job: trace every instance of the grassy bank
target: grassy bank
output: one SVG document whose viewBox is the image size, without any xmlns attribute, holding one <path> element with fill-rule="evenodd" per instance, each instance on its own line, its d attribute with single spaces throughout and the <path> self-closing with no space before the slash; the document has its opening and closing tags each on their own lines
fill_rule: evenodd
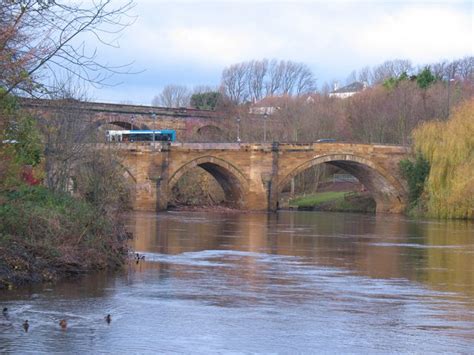
<svg viewBox="0 0 474 355">
<path fill-rule="evenodd" d="M 13 190 L 0 192 L 0 288 L 6 288 L 31 282 L 52 281 L 62 277 L 76 275 L 95 270 L 118 267 L 124 262 L 127 251 L 126 244 L 127 235 L 121 223 L 114 223 L 114 219 L 108 216 L 89 203 L 74 198 L 66 194 L 53 193 L 44 187 L 38 186 L 22 186 Z"/>
<path fill-rule="evenodd" d="M 327 211 L 350 212 L 375 212 L 375 204 L 372 199 L 368 195 L 361 193 L 356 193 L 340 191 L 329 191 L 327 192 L 323 192 L 297 198 L 290 200 L 289 204 L 291 207 L 295 207 L 302 210 L 316 210 Z"/>
<path fill-rule="evenodd" d="M 310 207 L 314 207 L 330 201 L 334 201 L 339 200 L 344 198 L 345 192 L 341 191 L 329 191 L 327 192 L 317 193 L 305 196 L 298 197 L 294 199 L 290 200 L 290 206 L 301 207 L 301 208 Z"/>
</svg>

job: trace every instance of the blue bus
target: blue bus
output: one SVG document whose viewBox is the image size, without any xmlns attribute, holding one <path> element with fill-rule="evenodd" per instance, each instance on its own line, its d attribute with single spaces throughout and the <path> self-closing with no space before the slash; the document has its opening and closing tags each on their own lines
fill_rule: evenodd
<svg viewBox="0 0 474 355">
<path fill-rule="evenodd" d="M 106 133 L 106 140 L 109 142 L 138 142 L 151 141 L 149 142 L 158 141 L 172 142 L 176 141 L 176 130 L 107 130 Z"/>
</svg>

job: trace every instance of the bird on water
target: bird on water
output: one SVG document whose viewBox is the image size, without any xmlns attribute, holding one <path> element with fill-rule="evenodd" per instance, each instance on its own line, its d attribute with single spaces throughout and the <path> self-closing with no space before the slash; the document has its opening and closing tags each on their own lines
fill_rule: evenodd
<svg viewBox="0 0 474 355">
<path fill-rule="evenodd" d="M 145 255 L 141 255 L 138 253 L 136 253 L 135 256 L 136 263 L 137 265 L 140 261 L 141 260 L 145 260 Z"/>
<path fill-rule="evenodd" d="M 61 319 L 63 320 L 60 320 L 59 324 L 61 328 L 65 330 L 67 327 L 67 323 L 66 319 Z"/>
<path fill-rule="evenodd" d="M 28 332 L 29 326 L 28 320 L 25 320 L 23 324 L 23 329 L 24 327 L 25 332 Z"/>
<path fill-rule="evenodd" d="M 109 313 L 105 318 L 104 316 L 105 321 L 109 324 L 111 323 L 111 316 Z"/>
</svg>

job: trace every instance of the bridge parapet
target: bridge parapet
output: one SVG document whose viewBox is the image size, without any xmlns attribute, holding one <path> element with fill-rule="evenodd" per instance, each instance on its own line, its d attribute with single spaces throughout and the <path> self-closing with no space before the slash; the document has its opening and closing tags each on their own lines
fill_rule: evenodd
<svg viewBox="0 0 474 355">
<path fill-rule="evenodd" d="M 277 143 L 278 150 L 285 152 L 310 151 L 331 151 L 348 150 L 362 152 L 376 152 L 390 154 L 409 154 L 411 147 L 396 145 L 368 144 L 340 142 L 334 143 Z M 192 149 L 201 150 L 205 149 L 210 150 L 214 149 L 219 150 L 225 149 L 240 150 L 271 150 L 275 147 L 275 143 L 199 143 L 177 142 L 167 143 L 169 142 L 113 142 L 106 145 L 114 145 L 125 148 L 136 146 L 144 147 L 158 145 L 169 145 L 173 148 Z"/>
</svg>

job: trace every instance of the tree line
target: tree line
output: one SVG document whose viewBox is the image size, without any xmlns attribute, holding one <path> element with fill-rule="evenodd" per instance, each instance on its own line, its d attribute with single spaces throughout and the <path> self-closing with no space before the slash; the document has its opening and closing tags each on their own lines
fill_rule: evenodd
<svg viewBox="0 0 474 355">
<path fill-rule="evenodd" d="M 229 73 L 239 72 L 245 68 L 253 68 L 259 61 L 252 61 L 230 66 L 224 70 L 221 88 L 190 95 L 189 98 L 205 98 L 212 94 L 214 101 L 208 106 L 220 111 L 228 118 L 229 131 L 222 133 L 222 140 L 237 139 L 237 134 L 242 141 L 263 141 L 264 134 L 269 141 L 313 142 L 321 138 L 333 138 L 346 141 L 408 145 L 411 141 L 411 131 L 422 122 L 433 120 L 446 120 L 454 106 L 474 96 L 473 76 L 474 56 L 461 59 L 413 68 L 410 62 L 405 60 L 392 60 L 371 68 L 365 68 L 362 72 L 364 77 L 354 74 L 349 80 L 367 78 L 370 83 L 364 90 L 348 98 L 342 99 L 328 94 L 328 90 L 323 90 L 300 93 L 296 91 L 286 94 L 265 96 L 257 102 L 251 101 L 233 100 L 225 93 L 233 90 L 226 88 Z M 237 75 L 241 81 L 238 87 L 247 89 L 245 97 L 251 97 L 252 77 L 249 73 L 255 72 L 249 69 L 246 76 Z M 214 131 L 212 136 L 200 138 L 215 141 L 219 138 Z M 265 88 L 264 81 L 255 87 Z M 199 109 L 205 106 L 191 105 Z M 266 63 L 280 63 L 274 60 Z M 170 92 L 169 99 L 172 104 L 172 96 Z M 234 79 L 232 86 L 238 81 Z"/>
<path fill-rule="evenodd" d="M 222 109 L 231 106 L 245 105 L 257 102 L 269 97 L 288 97 L 295 98 L 318 94 L 327 95 L 334 90 L 337 80 L 324 83 L 318 88 L 316 76 L 306 64 L 287 60 L 263 59 L 261 60 L 252 60 L 233 64 L 223 69 L 219 86 L 199 86 L 191 89 L 186 86 L 172 84 L 165 86 L 161 92 L 153 98 L 152 105 L 170 107 L 190 107 L 202 109 Z M 390 81 L 408 78 L 413 79 L 428 69 L 434 80 L 447 82 L 452 81 L 473 82 L 474 57 L 469 56 L 464 58 L 451 61 L 445 60 L 430 64 L 416 67 L 409 60 L 401 59 L 389 60 L 372 67 L 368 66 L 351 72 L 344 83 L 361 82 L 372 88 L 382 85 L 390 85 Z"/>
</svg>

